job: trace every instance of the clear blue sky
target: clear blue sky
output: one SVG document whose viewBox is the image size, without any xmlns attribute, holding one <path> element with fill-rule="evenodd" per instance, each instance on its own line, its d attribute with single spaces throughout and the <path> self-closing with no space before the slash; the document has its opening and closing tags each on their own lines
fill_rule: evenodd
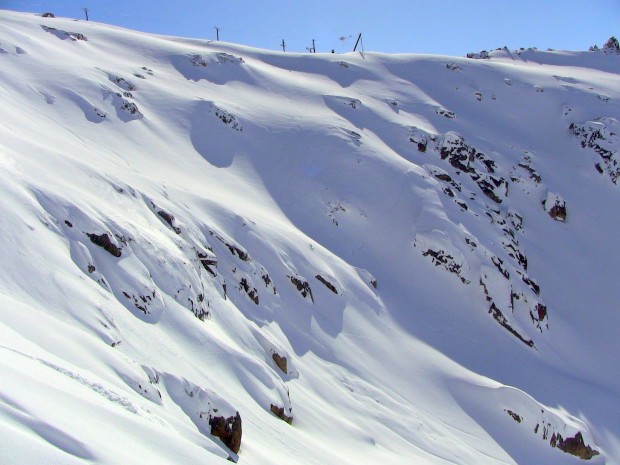
<svg viewBox="0 0 620 465">
<path fill-rule="evenodd" d="M 0 0 L 0 8 L 20 11 L 41 12 L 50 11 L 59 16 L 84 18 L 83 8 L 87 6 L 91 20 L 148 32 L 188 37 L 216 39 L 215 25 L 220 27 L 220 40 L 276 50 L 284 38 L 288 51 L 305 51 L 315 38 L 317 52 L 352 50 L 358 32 L 363 32 L 363 43 L 365 51 L 427 53 L 454 55 L 506 46 L 510 48 L 529 47 L 583 50 L 594 44 L 601 45 L 612 35 L 620 37 L 620 0 L 511 0 L 382 0 L 315 0 L 311 1 L 191 0 L 174 2 L 166 0 Z"/>
</svg>

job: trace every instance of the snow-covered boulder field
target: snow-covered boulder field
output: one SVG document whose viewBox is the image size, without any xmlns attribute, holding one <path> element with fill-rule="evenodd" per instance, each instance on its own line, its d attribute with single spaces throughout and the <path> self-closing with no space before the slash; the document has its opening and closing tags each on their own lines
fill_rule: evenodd
<svg viewBox="0 0 620 465">
<path fill-rule="evenodd" d="M 227 43 L 157 36 L 74 19 L 0 11 L 0 454 L 0 462 L 14 464 L 225 464 L 230 460 L 247 465 L 370 464 L 520 464 L 620 463 L 619 277 L 620 178 L 620 57 L 613 42 L 582 52 L 499 49 L 462 58 L 406 54 L 298 54 L 262 50 Z"/>
</svg>

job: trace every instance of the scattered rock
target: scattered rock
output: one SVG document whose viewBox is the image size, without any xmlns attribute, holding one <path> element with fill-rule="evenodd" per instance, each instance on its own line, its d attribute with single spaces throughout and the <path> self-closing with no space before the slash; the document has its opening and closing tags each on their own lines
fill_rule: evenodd
<svg viewBox="0 0 620 465">
<path fill-rule="evenodd" d="M 287 368 L 287 358 L 283 356 L 281 356 L 276 352 L 272 353 L 272 358 L 277 367 L 285 374 L 287 374 L 288 373 Z"/>
<path fill-rule="evenodd" d="M 483 50 L 478 53 L 472 53 L 474 52 L 467 53 L 466 57 L 472 59 L 490 59 L 490 55 L 488 51 L 484 50 Z"/>
<path fill-rule="evenodd" d="M 511 410 L 507 409 L 503 410 L 517 422 L 520 423 L 522 422 L 522 417 L 516 413 Z"/>
<path fill-rule="evenodd" d="M 221 64 L 224 63 L 228 63 L 239 64 L 244 63 L 244 62 L 243 58 L 239 57 L 227 53 L 221 52 L 217 52 L 216 55 L 217 62 Z"/>
<path fill-rule="evenodd" d="M 157 212 L 158 216 L 162 218 L 174 231 L 177 234 L 181 234 L 181 230 L 180 227 L 176 226 L 176 222 L 174 216 L 170 213 L 167 212 L 163 210 L 158 210 Z"/>
<path fill-rule="evenodd" d="M 234 115 L 221 108 L 214 106 L 213 109 L 214 114 L 225 124 L 229 125 L 233 130 L 241 132 L 243 130 L 242 126 Z"/>
<path fill-rule="evenodd" d="M 241 445 L 242 431 L 242 421 L 239 412 L 236 412 L 236 415 L 226 418 L 219 416 L 209 418 L 209 424 L 211 427 L 211 434 L 217 437 L 234 453 L 238 453 Z"/>
<path fill-rule="evenodd" d="M 41 14 L 41 17 L 51 18 L 55 18 L 55 15 L 53 13 L 49 12 L 46 12 Z"/>
<path fill-rule="evenodd" d="M 543 202 L 543 207 L 550 217 L 557 221 L 564 222 L 566 221 L 567 217 L 566 203 L 562 197 L 555 193 L 549 192 L 546 198 Z"/>
<path fill-rule="evenodd" d="M 444 108 L 436 108 L 436 113 L 439 115 L 449 119 L 455 119 L 456 117 L 455 113 Z"/>
<path fill-rule="evenodd" d="M 136 86 L 134 84 L 122 77 L 111 74 L 108 74 L 109 79 L 113 82 L 117 84 L 118 86 L 126 91 L 134 91 L 136 90 Z"/>
<path fill-rule="evenodd" d="M 230 253 L 239 257 L 242 261 L 246 261 L 246 262 L 250 260 L 249 254 L 237 246 L 233 244 L 226 242 L 222 237 L 218 236 L 215 237 L 221 242 L 229 249 Z"/>
<path fill-rule="evenodd" d="M 150 314 L 148 308 L 151 304 L 157 292 L 153 291 L 152 295 L 139 295 L 138 297 L 125 291 L 122 291 L 123 295 L 128 299 L 133 301 L 135 307 L 146 315 Z"/>
<path fill-rule="evenodd" d="M 57 37 L 62 40 L 69 39 L 73 41 L 87 41 L 87 37 L 80 33 L 69 32 L 46 26 L 42 25 L 41 24 L 41 28 L 47 32 L 51 33 Z"/>
<path fill-rule="evenodd" d="M 551 442 L 552 447 L 556 447 L 557 442 L 557 448 L 567 453 L 578 457 L 584 460 L 589 460 L 600 453 L 596 450 L 592 449 L 590 446 L 585 444 L 581 432 L 577 432 L 573 438 L 568 438 L 564 440 L 561 435 L 557 434 L 552 435 Z"/>
<path fill-rule="evenodd" d="M 470 281 L 464 278 L 461 274 L 462 264 L 457 263 L 452 255 L 448 254 L 442 250 L 437 250 L 427 249 L 423 254 L 423 256 L 431 256 L 433 263 L 437 266 L 442 266 L 448 271 L 457 275 L 463 284 L 470 284 Z"/>
<path fill-rule="evenodd" d="M 620 124 L 617 119 L 613 118 L 604 117 L 580 124 L 572 123 L 568 128 L 580 139 L 582 148 L 587 148 L 591 149 L 601 157 L 604 167 L 614 184 L 617 184 L 620 177 L 620 153 L 617 148 L 620 144 Z M 597 170 L 603 170 L 602 166 L 598 164 Z"/>
<path fill-rule="evenodd" d="M 257 289 L 250 286 L 246 278 L 242 278 L 240 282 L 240 290 L 243 290 L 250 299 L 251 300 L 257 305 L 259 305 L 259 300 L 258 293 Z"/>
<path fill-rule="evenodd" d="M 530 339 L 526 339 L 511 326 L 508 322 L 506 318 L 493 301 L 490 306 L 488 311 L 498 323 L 521 341 L 530 347 L 534 347 L 534 342 Z"/>
<path fill-rule="evenodd" d="M 535 347 L 534 343 L 531 339 L 527 339 L 512 327 L 505 316 L 498 307 L 493 300 L 489 292 L 489 289 L 481 277 L 479 284 L 482 288 L 487 300 L 490 304 L 488 311 L 497 322 L 514 336 L 518 338 L 523 343 L 530 347 Z"/>
<path fill-rule="evenodd" d="M 213 255 L 208 255 L 202 252 L 197 251 L 197 257 L 200 262 L 205 269 L 210 274 L 214 277 L 217 277 L 217 272 L 213 269 L 217 267 L 217 258 Z"/>
<path fill-rule="evenodd" d="M 312 292 L 308 282 L 294 276 L 288 276 L 292 284 L 295 285 L 297 289 L 301 294 L 303 298 L 309 297 L 312 302 L 314 302 Z"/>
<path fill-rule="evenodd" d="M 135 115 L 141 117 L 142 115 L 137 106 L 135 103 L 127 101 L 128 100 L 123 99 L 121 94 L 115 94 L 119 97 L 121 97 L 121 101 L 120 106 L 121 109 L 127 112 L 131 115 Z"/>
<path fill-rule="evenodd" d="M 417 145 L 418 151 L 422 152 L 426 152 L 429 141 L 433 136 L 429 137 L 426 133 L 419 129 L 415 127 L 410 127 L 410 134 L 409 141 Z"/>
<path fill-rule="evenodd" d="M 603 45 L 603 50 L 615 53 L 620 53 L 620 44 L 618 40 L 613 36 Z"/>
<path fill-rule="evenodd" d="M 285 415 L 285 411 L 284 407 L 280 407 L 276 405 L 272 404 L 271 403 L 270 409 L 272 413 L 284 421 L 289 424 L 292 424 L 293 418 L 292 416 Z"/>
<path fill-rule="evenodd" d="M 96 107 L 93 107 L 93 112 L 102 119 L 107 117 L 107 113 L 104 111 Z"/>
<path fill-rule="evenodd" d="M 207 60 L 206 62 L 205 58 L 200 55 L 196 54 L 190 56 L 190 62 L 193 66 L 200 67 L 207 67 L 208 65 Z"/>
<path fill-rule="evenodd" d="M 114 244 L 106 233 L 99 235 L 92 233 L 86 233 L 90 240 L 96 245 L 101 247 L 112 255 L 116 257 L 120 257 L 122 249 Z"/>
<path fill-rule="evenodd" d="M 338 294 L 338 292 L 335 286 L 322 276 L 319 274 L 318 274 L 314 277 L 318 280 L 325 285 L 328 289 L 332 291 L 333 293 Z"/>
</svg>

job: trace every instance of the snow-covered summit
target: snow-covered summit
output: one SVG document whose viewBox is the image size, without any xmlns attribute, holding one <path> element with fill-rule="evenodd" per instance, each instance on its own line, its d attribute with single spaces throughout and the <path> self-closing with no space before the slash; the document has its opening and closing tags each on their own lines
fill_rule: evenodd
<svg viewBox="0 0 620 465">
<path fill-rule="evenodd" d="M 8 463 L 109 464 L 144 462 L 155 464 L 196 463 L 299 464 L 328 463 L 515 464 L 620 463 L 620 374 L 617 367 L 620 252 L 615 236 L 620 227 L 620 139 L 620 54 L 502 49 L 470 58 L 419 55 L 282 53 L 217 42 L 148 35 L 96 23 L 0 11 L 0 212 L 0 461 Z"/>
</svg>

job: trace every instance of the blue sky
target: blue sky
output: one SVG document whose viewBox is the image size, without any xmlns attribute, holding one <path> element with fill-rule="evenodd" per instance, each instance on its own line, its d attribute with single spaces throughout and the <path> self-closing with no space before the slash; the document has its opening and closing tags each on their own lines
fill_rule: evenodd
<svg viewBox="0 0 620 465">
<path fill-rule="evenodd" d="M 548 1 L 460 0 L 336 0 L 290 1 L 192 0 L 176 2 L 157 0 L 63 0 L 0 0 L 0 8 L 22 11 L 39 12 L 50 11 L 59 16 L 84 18 L 83 8 L 87 6 L 91 20 L 149 32 L 187 37 L 216 39 L 216 26 L 220 27 L 220 40 L 276 50 L 284 38 L 287 51 L 304 52 L 315 38 L 317 52 L 352 50 L 358 33 L 362 31 L 364 49 L 368 51 L 425 53 L 455 55 L 506 46 L 510 48 L 529 47 L 583 50 L 594 44 L 601 45 L 612 35 L 620 36 L 620 0 L 552 0 Z"/>
</svg>

